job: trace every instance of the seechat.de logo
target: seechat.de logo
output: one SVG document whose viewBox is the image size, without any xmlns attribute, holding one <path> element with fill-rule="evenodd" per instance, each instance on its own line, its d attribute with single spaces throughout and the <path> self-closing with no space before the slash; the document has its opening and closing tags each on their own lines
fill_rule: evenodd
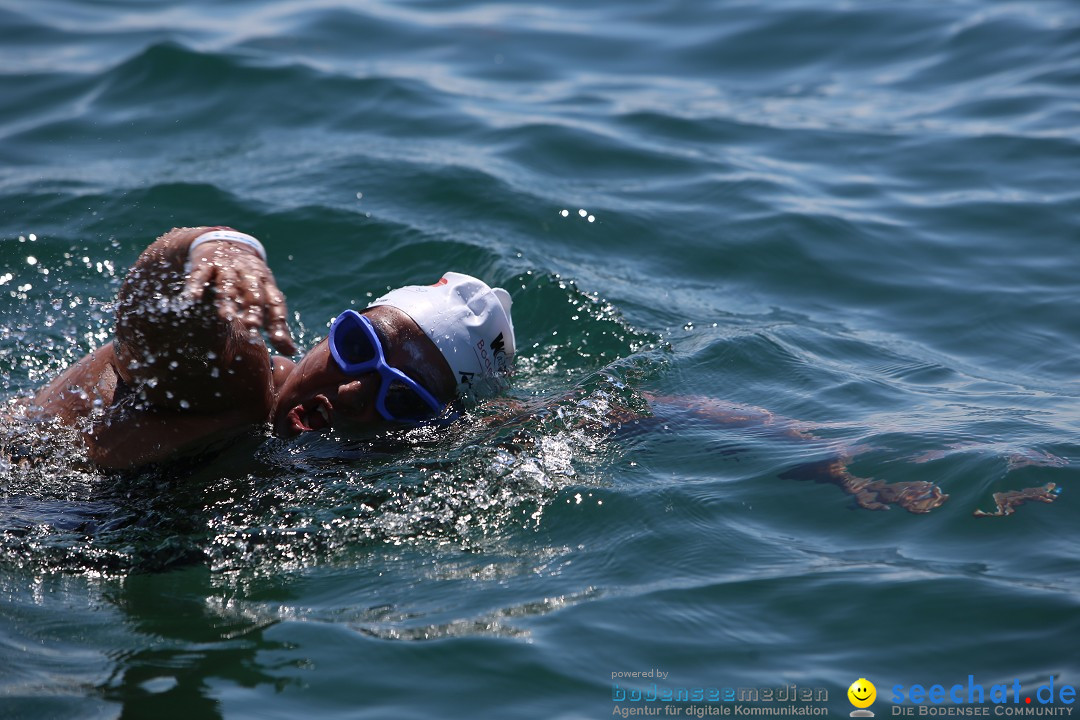
<svg viewBox="0 0 1080 720">
<path fill-rule="evenodd" d="M 876 698 L 876 688 L 871 682 L 864 678 L 860 678 L 849 686 L 847 695 L 850 702 L 856 709 L 850 713 L 850 717 L 874 717 L 874 713 L 868 709 L 874 702 Z"/>
</svg>

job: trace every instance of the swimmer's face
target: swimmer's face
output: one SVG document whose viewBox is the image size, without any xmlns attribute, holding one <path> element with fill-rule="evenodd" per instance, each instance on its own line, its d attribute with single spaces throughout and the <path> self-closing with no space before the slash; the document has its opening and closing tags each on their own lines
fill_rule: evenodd
<svg viewBox="0 0 1080 720">
<path fill-rule="evenodd" d="M 323 340 L 308 352 L 292 370 L 279 389 L 274 410 L 274 428 L 278 435 L 288 437 L 337 426 L 367 427 L 386 423 L 374 406 L 382 378 L 373 371 L 359 376 L 346 375 L 332 358 L 327 341 Z M 449 403 L 456 395 L 456 385 L 452 371 L 439 350 L 408 315 L 394 307 L 380 306 L 366 310 L 361 313 L 371 321 L 384 347 L 387 363 L 403 371 L 435 396 L 440 402 Z"/>
</svg>

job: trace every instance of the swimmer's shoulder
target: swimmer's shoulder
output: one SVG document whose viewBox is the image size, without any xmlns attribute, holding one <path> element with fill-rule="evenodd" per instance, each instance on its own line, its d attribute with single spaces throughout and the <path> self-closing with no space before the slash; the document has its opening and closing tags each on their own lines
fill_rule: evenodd
<svg viewBox="0 0 1080 720">
<path fill-rule="evenodd" d="M 27 404 L 25 409 L 29 417 L 36 419 L 56 419 L 67 424 L 73 424 L 80 419 L 88 417 L 95 408 L 107 407 L 113 403 L 118 389 L 123 386 L 112 342 L 109 342 L 78 361 L 40 390 Z"/>
</svg>

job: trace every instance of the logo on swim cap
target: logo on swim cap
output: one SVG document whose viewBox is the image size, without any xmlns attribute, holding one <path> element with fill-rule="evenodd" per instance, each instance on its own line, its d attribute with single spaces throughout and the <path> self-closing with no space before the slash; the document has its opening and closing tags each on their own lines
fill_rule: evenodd
<svg viewBox="0 0 1080 720">
<path fill-rule="evenodd" d="M 503 389 L 516 349 L 514 330 L 510 313 L 513 300 L 503 288 L 492 288 L 476 277 L 449 271 L 435 285 L 403 287 L 392 291 L 372 302 L 369 307 L 385 305 L 396 307 L 410 316 L 440 350 L 457 379 L 459 394 L 479 396 Z"/>
</svg>

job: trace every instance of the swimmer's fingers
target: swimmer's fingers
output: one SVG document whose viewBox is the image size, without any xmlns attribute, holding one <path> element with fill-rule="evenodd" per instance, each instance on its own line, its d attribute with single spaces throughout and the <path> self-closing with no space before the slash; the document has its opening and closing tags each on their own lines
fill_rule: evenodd
<svg viewBox="0 0 1080 720">
<path fill-rule="evenodd" d="M 999 517 L 1013 514 L 1018 506 L 1022 505 L 1029 501 L 1036 501 L 1046 503 L 1052 503 L 1057 499 L 1060 489 L 1056 484 L 1051 482 L 1043 486 L 1003 492 L 993 493 L 996 508 L 994 512 L 986 512 L 978 509 L 973 512 L 975 517 Z"/>
<path fill-rule="evenodd" d="M 239 312 L 238 318 L 247 330 L 256 331 L 262 328 L 262 295 L 260 282 L 257 276 L 245 272 L 239 274 L 233 279 L 236 290 L 234 296 Z"/>
<path fill-rule="evenodd" d="M 265 329 L 269 336 L 271 345 L 280 352 L 290 355 L 297 353 L 287 322 L 287 308 L 284 295 L 276 285 L 271 274 L 264 264 L 258 261 L 258 265 L 247 263 L 231 276 L 231 283 L 235 290 L 232 294 L 236 305 L 237 317 L 249 331 L 256 332 L 260 329 Z"/>
<path fill-rule="evenodd" d="M 214 286 L 214 297 L 217 314 L 222 321 L 228 324 L 241 316 L 243 309 L 239 301 L 235 278 L 226 273 L 221 272 L 217 274 L 217 281 Z"/>
<path fill-rule="evenodd" d="M 241 309 L 237 304 L 236 279 L 229 269 L 213 262 L 204 262 L 192 268 L 185 282 L 184 292 L 196 302 L 207 300 L 212 302 L 217 315 L 224 323 L 231 323 L 240 313 Z"/>
<path fill-rule="evenodd" d="M 184 293 L 196 302 L 202 301 L 208 288 L 215 288 L 220 281 L 218 277 L 221 270 L 229 265 L 229 251 L 223 243 L 210 242 L 202 244 L 193 250 L 189 250 L 187 261 L 187 275 L 184 286 Z M 199 228 L 190 232 L 199 232 L 203 228 Z"/>
<path fill-rule="evenodd" d="M 191 268 L 185 281 L 185 293 L 196 301 L 204 300 L 206 288 L 212 288 L 215 307 L 219 318 L 228 323 L 238 320 L 253 334 L 265 328 L 275 349 L 292 356 L 297 350 L 287 323 L 287 311 L 284 295 L 277 286 L 269 269 L 261 257 L 250 248 L 234 243 L 222 243 L 201 244 L 191 256 Z"/>
<path fill-rule="evenodd" d="M 941 490 L 938 486 L 928 482 L 918 481 L 906 485 L 900 492 L 897 501 L 905 510 L 918 514 L 925 514 L 945 503 L 949 496 Z"/>
<path fill-rule="evenodd" d="M 267 277 L 264 282 L 265 298 L 264 310 L 265 314 L 265 327 L 273 347 L 284 354 L 289 355 L 295 355 L 297 350 L 287 323 L 287 308 L 284 295 L 277 287 L 272 277 Z"/>
<path fill-rule="evenodd" d="M 263 326 L 263 294 L 259 277 L 247 271 L 238 272 L 233 268 L 226 273 L 221 285 L 224 297 L 224 301 L 218 313 L 226 313 L 226 321 L 238 320 L 251 335 L 253 339 L 257 339 L 259 331 Z"/>
<path fill-rule="evenodd" d="M 193 264 L 186 278 L 183 293 L 196 302 L 202 301 L 206 288 L 211 286 L 216 270 L 216 266 L 207 260 Z"/>
<path fill-rule="evenodd" d="M 887 510 L 891 509 L 889 505 L 879 501 L 879 497 L 877 493 L 869 490 L 864 489 L 859 491 L 854 494 L 855 499 L 858 506 L 870 510 Z"/>
<path fill-rule="evenodd" d="M 219 305 L 222 297 L 236 302 L 235 288 L 242 287 L 242 277 L 247 274 L 256 274 L 267 271 L 264 263 L 253 249 L 233 243 L 212 242 L 201 245 L 189 253 L 183 293 L 198 303 L 206 297 L 206 290 L 212 287 L 215 303 Z"/>
</svg>

